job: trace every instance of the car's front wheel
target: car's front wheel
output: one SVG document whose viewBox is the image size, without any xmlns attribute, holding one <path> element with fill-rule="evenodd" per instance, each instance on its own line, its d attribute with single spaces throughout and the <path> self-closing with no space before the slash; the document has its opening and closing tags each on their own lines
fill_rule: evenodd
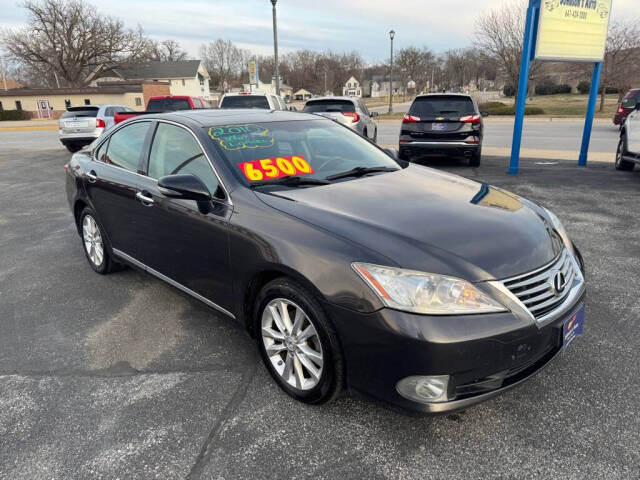
<svg viewBox="0 0 640 480">
<path fill-rule="evenodd" d="M 628 171 L 633 170 L 634 166 L 634 162 L 631 162 L 623 159 L 626 154 L 626 137 L 622 136 L 619 142 L 616 154 L 615 162 L 615 166 L 616 170 L 621 170 Z"/>
<path fill-rule="evenodd" d="M 96 273 L 105 274 L 115 270 L 115 265 L 108 252 L 105 243 L 105 238 L 104 233 L 97 221 L 95 214 L 91 208 L 85 207 L 81 213 L 79 218 L 79 222 L 84 250 L 90 265 Z"/>
<path fill-rule="evenodd" d="M 336 333 L 319 302 L 307 289 L 287 278 L 279 278 L 267 284 L 258 295 L 255 311 L 256 339 L 265 365 L 280 387 L 291 396 L 303 402 L 314 404 L 326 403 L 337 397 L 342 389 L 344 374 L 343 362 Z"/>
</svg>

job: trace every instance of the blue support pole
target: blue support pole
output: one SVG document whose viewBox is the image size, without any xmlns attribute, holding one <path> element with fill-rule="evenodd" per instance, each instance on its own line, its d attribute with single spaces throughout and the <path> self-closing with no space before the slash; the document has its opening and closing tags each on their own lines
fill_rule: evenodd
<svg viewBox="0 0 640 480">
<path fill-rule="evenodd" d="M 517 174 L 518 170 L 524 117 L 528 86 L 528 81 L 532 51 L 532 46 L 534 43 L 534 27 L 538 2 L 535 0 L 530 0 L 529 6 L 527 10 L 527 14 L 523 44 L 523 48 L 516 104 L 515 118 L 509 174 Z"/>
<path fill-rule="evenodd" d="M 578 166 L 586 166 L 594 116 L 597 102 L 599 85 L 602 71 L 602 62 L 595 63 L 592 76 L 590 93 L 583 134 L 581 150 L 578 162 Z"/>
</svg>

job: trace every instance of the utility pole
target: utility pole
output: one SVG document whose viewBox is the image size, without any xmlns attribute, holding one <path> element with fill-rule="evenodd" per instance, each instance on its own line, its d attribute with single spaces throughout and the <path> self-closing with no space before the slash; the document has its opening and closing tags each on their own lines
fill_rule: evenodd
<svg viewBox="0 0 640 480">
<path fill-rule="evenodd" d="M 327 71 L 325 68 L 324 73 L 324 90 L 323 95 L 326 95 L 327 89 Z"/>
<path fill-rule="evenodd" d="M 394 30 L 389 31 L 390 39 L 390 65 L 389 88 L 389 107 L 388 114 L 393 112 L 392 100 L 393 94 L 393 42 L 395 34 Z"/>
<path fill-rule="evenodd" d="M 276 6 L 277 0 L 270 0 L 272 4 L 273 24 L 274 46 L 275 67 L 276 87 L 276 95 L 280 96 L 280 86 L 279 67 L 278 52 L 277 29 L 277 25 Z"/>
</svg>

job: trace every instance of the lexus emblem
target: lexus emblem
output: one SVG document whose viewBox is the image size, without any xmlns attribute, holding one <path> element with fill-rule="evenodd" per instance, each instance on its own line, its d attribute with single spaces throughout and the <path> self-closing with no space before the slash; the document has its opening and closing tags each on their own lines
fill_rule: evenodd
<svg viewBox="0 0 640 480">
<path fill-rule="evenodd" d="M 558 296 L 565 290 L 567 282 L 564 274 L 560 270 L 554 274 L 552 281 L 552 285 L 553 289 L 555 295 Z"/>
</svg>

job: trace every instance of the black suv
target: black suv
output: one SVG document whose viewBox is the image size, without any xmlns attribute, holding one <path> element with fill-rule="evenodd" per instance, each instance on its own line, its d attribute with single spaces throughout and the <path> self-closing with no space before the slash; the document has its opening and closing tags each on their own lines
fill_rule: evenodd
<svg viewBox="0 0 640 480">
<path fill-rule="evenodd" d="M 399 143 L 399 152 L 400 158 L 409 161 L 413 158 L 428 155 L 463 156 L 469 158 L 470 165 L 476 167 L 480 165 L 483 134 L 483 124 L 482 117 L 475 102 L 471 96 L 462 94 L 424 94 L 416 97 L 407 114 L 403 117 Z"/>
</svg>

